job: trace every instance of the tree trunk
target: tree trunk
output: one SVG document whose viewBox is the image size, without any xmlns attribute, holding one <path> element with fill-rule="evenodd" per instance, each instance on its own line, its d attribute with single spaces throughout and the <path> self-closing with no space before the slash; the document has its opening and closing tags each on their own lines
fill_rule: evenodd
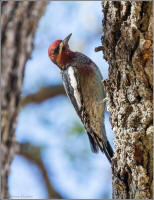
<svg viewBox="0 0 154 200">
<path fill-rule="evenodd" d="M 2 13 L 2 38 L 1 42 L 2 46 L 2 75 L 1 82 L 2 90 L 1 94 L 2 104 L 1 108 L 2 114 L 2 141 L 1 145 L 2 159 L 2 177 L 1 181 L 2 185 L 1 190 L 1 199 L 8 199 L 8 184 L 7 184 L 10 167 L 11 162 L 15 151 L 15 134 L 16 120 L 20 98 L 20 93 L 21 91 L 25 64 L 30 55 L 32 48 L 32 44 L 34 33 L 37 27 L 38 22 L 45 9 L 47 2 L 40 2 L 42 1 L 34 2 L 30 2 L 26 1 L 22 2 L 7 1 L 3 1 L 1 13 Z"/>
<path fill-rule="evenodd" d="M 152 19 L 153 15 L 152 11 L 153 7 L 152 2 L 146 2 L 142 1 L 138 2 L 132 1 L 103 1 L 103 10 L 104 14 L 103 25 L 104 34 L 102 38 L 104 57 L 109 62 L 109 79 L 103 82 L 107 93 L 108 101 L 108 109 L 111 115 L 110 119 L 114 134 L 115 153 L 112 161 L 113 177 L 113 199 L 152 199 L 153 195 L 153 189 L 152 185 L 153 179 L 153 110 L 152 98 L 153 94 L 152 88 L 153 86 L 152 75 L 152 54 L 153 42 L 152 38 L 153 34 Z"/>
</svg>

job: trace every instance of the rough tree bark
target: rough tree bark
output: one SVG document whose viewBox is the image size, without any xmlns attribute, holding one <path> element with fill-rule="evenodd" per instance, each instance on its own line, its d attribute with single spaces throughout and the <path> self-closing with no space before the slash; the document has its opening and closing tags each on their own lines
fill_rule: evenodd
<svg viewBox="0 0 154 200">
<path fill-rule="evenodd" d="M 111 115 L 110 120 L 113 128 L 114 136 L 115 153 L 113 160 L 113 199 L 152 199 L 153 195 L 153 189 L 152 185 L 153 179 L 153 127 L 152 123 L 153 119 L 152 96 L 153 92 L 152 90 L 153 84 L 152 77 L 152 49 L 153 45 L 152 8 L 152 2 L 146 2 L 142 1 L 138 2 L 132 1 L 102 1 L 104 15 L 103 24 L 104 36 L 103 34 L 102 39 L 104 58 L 109 62 L 109 80 L 103 81 L 107 92 L 108 102 L 108 109 Z"/>
<path fill-rule="evenodd" d="M 2 48 L 2 72 L 1 85 L 2 89 L 1 94 L 2 106 L 1 104 L 2 118 L 2 130 L 1 151 L 2 155 L 1 164 L 2 173 L 1 186 L 1 199 L 8 199 L 9 196 L 8 191 L 8 186 L 7 182 L 11 163 L 15 150 L 15 135 L 16 119 L 20 97 L 21 90 L 25 64 L 30 55 L 32 48 L 32 44 L 34 33 L 37 27 L 38 21 L 43 13 L 45 9 L 47 2 L 40 2 L 42 1 L 34 2 L 30 2 L 26 1 L 22 2 L 4 1 L 6 2 L 2 2 L 2 8 L 1 12 L 2 14 L 1 18 L 2 26 L 2 36 L 1 40 Z"/>
</svg>

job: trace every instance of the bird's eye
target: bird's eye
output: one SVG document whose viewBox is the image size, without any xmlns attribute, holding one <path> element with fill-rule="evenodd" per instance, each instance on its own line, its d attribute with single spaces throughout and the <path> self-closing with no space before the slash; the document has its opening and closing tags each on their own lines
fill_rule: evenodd
<svg viewBox="0 0 154 200">
<path fill-rule="evenodd" d="M 59 46 L 55 48 L 53 52 L 54 54 L 58 54 L 59 52 Z"/>
</svg>

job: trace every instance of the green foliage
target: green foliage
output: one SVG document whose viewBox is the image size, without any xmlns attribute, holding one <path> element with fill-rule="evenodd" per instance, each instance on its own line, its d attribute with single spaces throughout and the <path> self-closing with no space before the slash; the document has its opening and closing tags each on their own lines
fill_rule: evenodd
<svg viewBox="0 0 154 200">
<path fill-rule="evenodd" d="M 75 121 L 72 126 L 70 129 L 69 127 L 68 134 L 73 135 L 79 135 L 84 133 L 85 131 L 85 130 L 82 124 L 77 121 Z"/>
</svg>

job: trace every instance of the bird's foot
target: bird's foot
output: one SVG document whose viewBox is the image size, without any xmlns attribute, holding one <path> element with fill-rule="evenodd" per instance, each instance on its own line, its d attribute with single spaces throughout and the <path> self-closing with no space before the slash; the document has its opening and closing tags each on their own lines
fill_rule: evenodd
<svg viewBox="0 0 154 200">
<path fill-rule="evenodd" d="M 97 100 L 97 104 L 105 104 L 107 101 L 108 100 L 107 97 L 101 100 Z"/>
</svg>

